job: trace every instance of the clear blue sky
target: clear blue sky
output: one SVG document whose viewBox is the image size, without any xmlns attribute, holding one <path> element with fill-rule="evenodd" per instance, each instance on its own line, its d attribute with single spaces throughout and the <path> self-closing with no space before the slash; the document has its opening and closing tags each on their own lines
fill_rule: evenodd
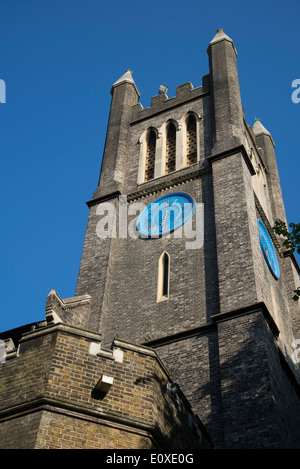
<svg viewBox="0 0 300 469">
<path fill-rule="evenodd" d="M 288 221 L 299 222 L 300 148 L 299 130 L 300 118 L 300 104 L 291 102 L 292 80 L 300 79 L 299 54 L 300 32 L 299 23 L 300 1 L 273 2 L 262 0 L 258 2 L 173 0 L 144 2 L 135 0 L 106 2 L 98 0 L 0 0 L 0 78 L 6 82 L 6 104 L 0 104 L 1 154 L 1 261 L 0 275 L 1 301 L 0 331 L 43 319 L 47 293 L 53 288 L 64 298 L 74 295 L 88 215 L 86 201 L 90 199 L 97 185 L 109 111 L 111 86 L 129 67 L 134 73 L 134 78 L 141 95 L 140 100 L 144 107 L 149 107 L 151 96 L 156 95 L 161 82 L 169 87 L 168 97 L 174 96 L 176 87 L 190 81 L 196 87 L 202 84 L 202 76 L 208 73 L 207 46 L 220 26 L 234 40 L 237 51 L 242 101 L 248 123 L 253 125 L 255 117 L 259 117 L 274 139 Z"/>
</svg>

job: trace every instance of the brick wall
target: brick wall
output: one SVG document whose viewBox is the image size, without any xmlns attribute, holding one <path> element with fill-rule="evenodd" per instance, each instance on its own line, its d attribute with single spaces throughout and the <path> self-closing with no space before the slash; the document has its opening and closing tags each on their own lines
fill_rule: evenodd
<svg viewBox="0 0 300 469">
<path fill-rule="evenodd" d="M 193 414 L 185 397 L 179 388 L 170 389 L 172 382 L 168 372 L 154 351 L 142 346 L 138 347 L 125 342 L 115 341 L 113 349 L 105 350 L 100 347 L 101 337 L 97 334 L 89 333 L 80 329 L 60 324 L 39 327 L 35 331 L 22 334 L 17 355 L 1 364 L 0 381 L 1 396 L 0 407 L 0 448 L 177 448 L 199 448 L 206 443 L 204 432 L 200 443 L 202 424 Z M 113 383 L 108 392 L 97 389 L 97 384 L 102 375 L 113 377 Z"/>
</svg>

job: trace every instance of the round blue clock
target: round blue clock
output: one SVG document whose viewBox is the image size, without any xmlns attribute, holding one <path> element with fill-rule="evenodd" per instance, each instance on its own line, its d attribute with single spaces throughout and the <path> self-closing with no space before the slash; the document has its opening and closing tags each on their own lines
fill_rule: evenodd
<svg viewBox="0 0 300 469">
<path fill-rule="evenodd" d="M 280 275 L 279 263 L 276 254 L 275 249 L 271 240 L 271 238 L 264 224 L 261 220 L 258 220 L 258 230 L 259 234 L 260 244 L 264 257 L 269 268 L 273 276 L 278 279 Z"/>
<path fill-rule="evenodd" d="M 190 219 L 195 211 L 196 202 L 188 193 L 174 193 L 163 196 L 150 203 L 140 214 L 137 221 L 137 230 L 143 235 L 147 237 L 158 237 L 169 234 L 180 227 Z"/>
</svg>

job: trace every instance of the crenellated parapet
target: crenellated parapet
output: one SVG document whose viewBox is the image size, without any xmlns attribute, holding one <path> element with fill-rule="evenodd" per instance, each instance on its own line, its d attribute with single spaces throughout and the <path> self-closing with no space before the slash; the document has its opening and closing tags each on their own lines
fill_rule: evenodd
<svg viewBox="0 0 300 469">
<path fill-rule="evenodd" d="M 140 102 L 133 106 L 132 109 L 131 123 L 133 124 L 137 121 L 150 118 L 158 113 L 165 112 L 173 108 L 197 99 L 207 96 L 209 93 L 209 76 L 207 75 L 203 77 L 203 85 L 196 88 L 189 82 L 181 85 L 176 88 L 176 96 L 169 98 L 166 93 L 160 93 L 152 97 L 150 107 L 144 109 Z"/>
</svg>

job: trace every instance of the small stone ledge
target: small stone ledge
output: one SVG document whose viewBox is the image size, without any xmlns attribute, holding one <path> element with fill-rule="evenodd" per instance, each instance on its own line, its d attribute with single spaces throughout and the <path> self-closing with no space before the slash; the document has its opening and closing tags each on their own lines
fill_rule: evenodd
<svg viewBox="0 0 300 469">
<path fill-rule="evenodd" d="M 256 173 L 244 144 L 242 144 L 238 146 L 222 152 L 212 153 L 211 155 L 207 156 L 207 160 L 211 162 L 217 161 L 221 159 L 229 157 L 239 153 L 241 154 L 249 170 L 251 175 L 255 175 Z"/>
<path fill-rule="evenodd" d="M 20 340 L 20 344 L 26 341 L 31 340 L 37 337 L 49 334 L 56 332 L 62 332 L 78 336 L 92 340 L 100 342 L 101 340 L 101 334 L 99 333 L 83 329 L 73 326 L 61 323 L 57 323 L 55 324 L 51 324 L 29 332 L 23 334 L 22 338 Z"/>
<path fill-rule="evenodd" d="M 127 196 L 127 201 L 129 202 L 134 201 L 139 199 L 162 191 L 167 190 L 173 187 L 179 186 L 184 183 L 192 180 L 197 179 L 207 174 L 211 173 L 211 165 L 204 166 L 199 168 L 198 164 L 194 164 L 192 167 L 186 168 L 186 171 L 178 171 L 176 178 L 173 172 L 172 176 L 166 175 L 159 178 L 150 182 L 144 183 L 138 187 L 137 191 L 129 193 Z"/>
<path fill-rule="evenodd" d="M 93 419 L 97 423 L 104 423 L 105 420 L 109 424 L 115 424 L 119 426 L 119 428 L 126 428 L 130 427 L 144 431 L 154 431 L 155 426 L 140 419 L 126 415 L 122 416 L 120 413 L 100 408 L 96 409 L 91 407 L 91 406 L 69 400 L 59 399 L 45 396 L 45 397 L 25 402 L 13 408 L 9 408 L 0 410 L 0 421 L 4 421 L 12 415 L 17 417 L 32 413 L 33 408 L 35 411 L 42 410 L 46 410 L 50 412 L 61 413 L 71 416 L 82 418 L 82 414 L 87 418 Z"/>
<path fill-rule="evenodd" d="M 256 304 L 243 308 L 223 313 L 218 314 L 211 316 L 212 321 L 218 323 L 244 316 L 258 313 L 259 315 L 261 313 L 273 334 L 276 339 L 278 338 L 280 332 L 278 328 L 267 307 L 264 302 L 261 302 Z"/>
<path fill-rule="evenodd" d="M 117 347 L 121 349 L 129 350 L 137 353 L 150 356 L 156 359 L 162 369 L 163 369 L 169 380 L 172 380 L 171 377 L 170 373 L 166 366 L 162 361 L 156 352 L 156 351 L 146 346 L 142 345 L 135 344 L 123 341 L 118 339 L 114 339 L 112 346 L 113 347 Z"/>
</svg>

